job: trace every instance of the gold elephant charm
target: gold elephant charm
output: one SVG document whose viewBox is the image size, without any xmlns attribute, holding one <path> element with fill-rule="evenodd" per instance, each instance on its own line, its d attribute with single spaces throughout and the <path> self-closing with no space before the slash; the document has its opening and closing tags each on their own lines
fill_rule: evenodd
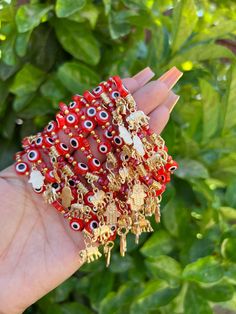
<svg viewBox="0 0 236 314">
<path fill-rule="evenodd" d="M 90 246 L 83 250 L 81 250 L 79 254 L 83 261 L 84 262 L 90 263 L 91 262 L 96 260 L 102 256 L 101 252 L 99 251 L 98 247 L 94 246 Z"/>
<path fill-rule="evenodd" d="M 94 237 L 92 241 L 94 241 L 94 242 L 98 240 L 98 237 L 101 242 L 105 241 L 109 238 L 111 234 L 111 230 L 109 226 L 105 225 L 103 225 L 93 230 L 93 233 Z"/>
</svg>

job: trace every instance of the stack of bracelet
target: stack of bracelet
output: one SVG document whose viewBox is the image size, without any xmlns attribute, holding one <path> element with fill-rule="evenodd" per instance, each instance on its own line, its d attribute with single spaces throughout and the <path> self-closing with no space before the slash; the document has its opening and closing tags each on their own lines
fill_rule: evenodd
<svg viewBox="0 0 236 314">
<path fill-rule="evenodd" d="M 124 257 L 126 250 L 126 236 L 129 231 L 135 234 L 136 244 L 142 232 L 153 232 L 150 222 L 146 217 L 154 214 L 156 222 L 160 222 L 160 201 L 166 185 L 170 180 L 170 176 L 177 167 L 177 163 L 167 153 L 167 148 L 162 137 L 152 132 L 149 127 L 149 119 L 143 111 L 137 110 L 134 99 L 117 75 L 101 83 L 91 92 L 87 91 L 82 95 L 74 95 L 68 106 L 63 103 L 59 103 L 60 111 L 56 115 L 55 121 L 51 121 L 41 133 L 24 138 L 22 142 L 23 151 L 15 153 L 15 162 L 16 173 L 29 176 L 29 181 L 36 193 L 42 193 L 46 202 L 52 205 L 68 220 L 72 229 L 83 233 L 86 247 L 79 254 L 83 261 L 88 263 L 97 259 L 102 256 L 98 246 L 93 244 L 103 245 L 103 251 L 106 258 L 106 265 L 109 267 L 112 247 L 118 234 L 120 238 L 120 254 Z M 91 150 L 91 141 L 95 142 L 100 156 L 104 155 L 104 162 L 95 157 Z M 79 162 L 73 157 L 74 151 L 80 151 L 85 155 L 87 162 Z M 69 138 L 69 146 L 60 141 L 59 132 L 64 132 Z M 42 159 L 47 154 L 49 161 Z M 85 137 L 91 136 L 90 141 Z"/>
</svg>

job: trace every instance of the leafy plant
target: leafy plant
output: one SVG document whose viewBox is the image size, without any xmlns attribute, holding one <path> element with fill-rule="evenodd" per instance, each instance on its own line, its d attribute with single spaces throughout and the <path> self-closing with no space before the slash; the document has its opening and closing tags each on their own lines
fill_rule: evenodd
<svg viewBox="0 0 236 314">
<path fill-rule="evenodd" d="M 25 135 L 40 130 L 54 114 L 59 101 L 69 101 L 71 95 L 92 87 L 101 80 L 116 73 L 124 77 L 131 75 L 148 65 L 159 75 L 174 65 L 183 70 L 185 74 L 175 91 L 182 96 L 163 134 L 171 152 L 179 162 L 180 168 L 176 173 L 174 180 L 167 190 L 162 203 L 162 223 L 157 226 L 152 222 L 156 233 L 142 236 L 139 246 L 135 246 L 133 237 L 128 237 L 128 255 L 124 258 L 119 256 L 117 244 L 113 254 L 110 269 L 105 269 L 104 259 L 84 266 L 73 276 L 30 308 L 27 313 L 84 313 L 115 314 L 126 313 L 165 314 L 169 313 L 202 314 L 212 313 L 216 303 L 225 308 L 236 310 L 236 263 L 235 244 L 236 230 L 235 226 L 236 214 L 235 180 L 236 168 L 236 70 L 235 57 L 236 5 L 234 1 L 184 0 L 180 1 L 130 0 L 56 0 L 32 0 L 27 4 L 6 0 L 0 2 L 0 14 L 1 26 L 0 33 L 1 47 L 0 76 L 0 134 L 1 140 L 0 159 L 1 169 L 12 163 L 12 154 L 19 149 L 20 139 Z"/>
</svg>

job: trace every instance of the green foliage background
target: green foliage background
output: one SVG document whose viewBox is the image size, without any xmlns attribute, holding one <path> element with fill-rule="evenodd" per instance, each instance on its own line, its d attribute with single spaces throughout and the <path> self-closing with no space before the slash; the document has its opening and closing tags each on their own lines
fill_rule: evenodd
<svg viewBox="0 0 236 314">
<path fill-rule="evenodd" d="M 110 268 L 106 269 L 103 259 L 81 268 L 75 275 L 30 308 L 26 313 L 61 314 L 90 313 L 109 314 L 170 314 L 207 314 L 215 312 L 217 308 L 236 309 L 236 182 L 235 178 L 236 170 L 236 67 L 235 62 L 236 2 L 228 0 L 223 1 L 189 0 L 178 1 L 132 0 L 47 0 L 43 1 L 33 0 L 23 5 L 14 1 L 0 1 L 0 13 L 1 27 L 0 32 L 1 52 L 0 75 L 0 164 L 2 168 L 12 163 L 12 154 L 20 148 L 19 144 L 22 137 L 40 130 L 55 113 L 59 100 L 69 101 L 71 95 L 95 86 L 99 81 L 117 73 L 123 77 L 131 75 L 148 65 L 159 75 L 174 65 L 184 71 L 184 76 L 175 90 L 181 97 L 163 134 L 171 153 L 179 161 L 180 167 L 165 194 L 162 205 L 162 222 L 158 225 L 152 222 L 156 232 L 143 236 L 139 245 L 135 246 L 133 235 L 128 240 L 128 256 L 120 258 L 118 244 L 113 254 Z"/>
</svg>

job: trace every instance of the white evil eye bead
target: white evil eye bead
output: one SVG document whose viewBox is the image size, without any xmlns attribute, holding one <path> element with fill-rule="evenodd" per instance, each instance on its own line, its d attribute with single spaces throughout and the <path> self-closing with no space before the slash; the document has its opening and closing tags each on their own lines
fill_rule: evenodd
<svg viewBox="0 0 236 314">
<path fill-rule="evenodd" d="M 88 166 L 84 163 L 79 162 L 77 165 L 76 164 L 74 169 L 76 173 L 76 174 L 83 175 L 85 175 L 88 171 Z"/>
<path fill-rule="evenodd" d="M 108 154 L 106 153 L 110 152 L 111 148 L 109 144 L 104 142 L 101 142 L 98 146 L 98 151 L 102 154 Z"/>
<path fill-rule="evenodd" d="M 57 150 L 60 155 L 66 155 L 69 151 L 69 149 L 67 145 L 63 143 L 57 143 L 55 146 Z"/>
<path fill-rule="evenodd" d="M 91 107 L 87 109 L 87 115 L 90 117 L 94 117 L 96 115 L 96 111 L 95 107 Z"/>
<path fill-rule="evenodd" d="M 68 114 L 66 117 L 66 124 L 69 126 L 73 126 L 77 124 L 78 122 L 78 118 L 75 114 L 71 113 L 72 114 Z"/>
<path fill-rule="evenodd" d="M 116 226 L 114 225 L 113 224 L 110 228 L 113 233 L 116 229 Z"/>
<path fill-rule="evenodd" d="M 55 132 L 56 130 L 56 125 L 55 121 L 51 121 L 51 123 L 50 121 L 46 128 L 46 131 L 50 133 L 51 132 Z"/>
<path fill-rule="evenodd" d="M 113 137 L 113 135 L 111 131 L 107 130 L 106 130 L 104 134 L 107 139 L 112 139 Z"/>
<path fill-rule="evenodd" d="M 101 94 L 102 92 L 103 91 L 101 86 L 97 86 L 94 90 L 93 88 L 93 93 L 97 95 Z"/>
<path fill-rule="evenodd" d="M 41 137 L 38 137 L 35 141 L 36 146 L 41 147 L 43 144 L 43 137 L 39 136 Z"/>
<path fill-rule="evenodd" d="M 23 162 L 17 162 L 15 165 L 15 169 L 17 173 L 18 174 L 22 175 L 26 174 L 29 170 L 29 167 L 27 163 Z"/>
<path fill-rule="evenodd" d="M 78 139 L 73 137 L 73 138 L 70 139 L 70 144 L 72 147 L 76 149 L 79 148 L 79 143 Z"/>
<path fill-rule="evenodd" d="M 114 136 L 114 140 L 113 138 L 114 143 L 118 146 L 121 146 L 123 142 L 122 141 L 121 137 L 117 136 Z"/>
<path fill-rule="evenodd" d="M 99 225 L 97 221 L 96 220 L 92 220 L 89 225 L 90 229 L 93 230 L 97 228 L 98 228 Z"/>
<path fill-rule="evenodd" d="M 47 148 L 50 148 L 54 143 L 53 139 L 50 137 L 45 137 L 43 141 L 43 145 Z"/>
<path fill-rule="evenodd" d="M 43 192 L 44 191 L 44 187 L 43 186 L 39 188 L 33 188 L 34 191 L 39 194 Z"/>
<path fill-rule="evenodd" d="M 77 103 L 74 101 L 73 101 L 69 103 L 69 107 L 70 109 L 74 109 L 76 107 Z"/>
<path fill-rule="evenodd" d="M 111 96 L 112 96 L 113 99 L 115 99 L 119 97 L 120 95 L 121 94 L 117 91 L 113 91 Z"/>
<path fill-rule="evenodd" d="M 56 182 L 54 182 L 54 184 L 53 182 L 51 186 L 57 191 L 61 190 L 60 189 L 60 184 Z"/>
<path fill-rule="evenodd" d="M 96 158 L 92 158 L 88 160 L 88 165 L 91 171 L 97 171 L 101 168 L 101 164 L 100 161 Z"/>
<path fill-rule="evenodd" d="M 106 110 L 100 110 L 102 111 L 98 111 L 96 114 L 96 120 L 98 123 L 98 124 L 102 125 L 109 121 L 109 116 L 108 112 L 104 111 Z"/>
<path fill-rule="evenodd" d="M 94 131 L 95 125 L 92 120 L 86 119 L 88 120 L 84 120 L 81 125 L 81 129 L 86 132 L 91 132 L 93 129 Z"/>
<path fill-rule="evenodd" d="M 73 218 L 70 222 L 70 227 L 75 231 L 82 231 L 83 227 L 83 221 L 81 219 L 77 218 Z"/>
<path fill-rule="evenodd" d="M 29 151 L 27 155 L 27 157 L 30 162 L 35 162 L 39 160 L 41 156 L 40 155 L 39 151 L 37 150 L 33 150 L 33 149 Z"/>
</svg>

